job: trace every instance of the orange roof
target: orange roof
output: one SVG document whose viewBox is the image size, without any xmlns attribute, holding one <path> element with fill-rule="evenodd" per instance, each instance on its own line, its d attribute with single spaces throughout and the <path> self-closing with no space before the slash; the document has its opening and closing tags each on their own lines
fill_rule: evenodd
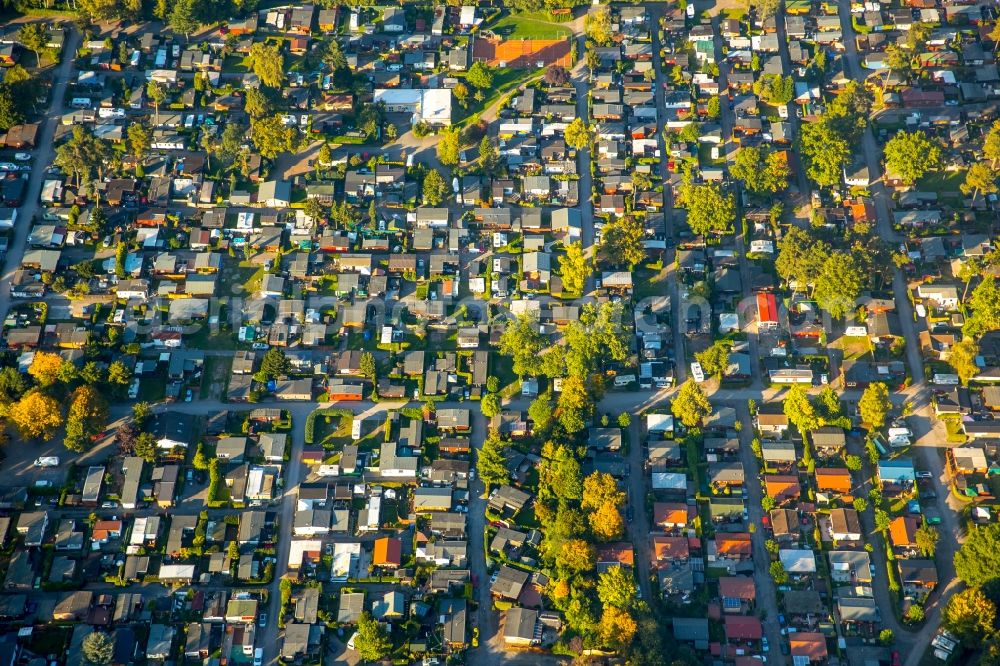
<svg viewBox="0 0 1000 666">
<path fill-rule="evenodd" d="M 652 537 L 653 555 L 653 561 L 656 562 L 673 559 L 681 559 L 689 557 L 689 545 L 687 537 L 657 536 Z"/>
<path fill-rule="evenodd" d="M 751 601 L 755 599 L 756 594 L 755 589 L 754 579 L 747 576 L 725 576 L 719 578 L 719 593 L 722 598 L 739 599 Z"/>
<path fill-rule="evenodd" d="M 540 62 L 551 65 L 571 66 L 571 45 L 568 39 L 547 40 L 537 39 L 496 39 L 476 38 L 473 47 L 473 60 L 484 61 L 493 67 L 502 64 L 507 67 L 535 67 Z"/>
<path fill-rule="evenodd" d="M 850 492 L 852 487 L 850 472 L 845 468 L 819 468 L 815 470 L 815 477 L 818 490 L 831 490 L 839 492 Z"/>
<path fill-rule="evenodd" d="M 801 491 L 797 475 L 766 475 L 764 479 L 767 493 L 771 497 L 782 500 L 800 496 Z"/>
<path fill-rule="evenodd" d="M 689 518 L 689 507 L 683 503 L 678 503 L 656 502 L 653 509 L 654 517 L 654 523 L 659 526 L 684 526 L 688 524 Z"/>
<path fill-rule="evenodd" d="M 757 299 L 758 319 L 760 323 L 770 323 L 774 324 L 778 323 L 777 308 L 776 298 L 772 293 L 757 293 Z"/>
<path fill-rule="evenodd" d="M 901 547 L 909 547 L 915 545 L 915 537 L 917 526 L 917 520 L 911 517 L 900 516 L 891 521 L 889 529 L 891 541 L 894 546 Z"/>
<path fill-rule="evenodd" d="M 631 543 L 625 542 L 617 542 L 598 546 L 596 550 L 596 560 L 600 563 L 615 563 L 626 566 L 633 567 L 635 562 L 634 549 Z"/>
<path fill-rule="evenodd" d="M 732 533 L 730 534 L 717 534 L 715 538 L 718 555 L 750 555 L 752 551 L 750 533 Z"/>
<path fill-rule="evenodd" d="M 815 632 L 799 632 L 789 635 L 790 652 L 793 657 L 808 657 L 810 661 L 824 661 L 828 656 L 826 640 L 822 633 Z"/>
<path fill-rule="evenodd" d="M 401 560 L 402 543 L 399 539 L 390 537 L 383 537 L 375 541 L 374 549 L 373 564 L 376 566 L 400 566 Z"/>
</svg>

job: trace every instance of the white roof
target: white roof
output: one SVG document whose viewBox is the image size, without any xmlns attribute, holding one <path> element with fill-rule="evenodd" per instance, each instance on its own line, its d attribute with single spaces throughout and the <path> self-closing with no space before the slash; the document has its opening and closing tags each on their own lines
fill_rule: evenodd
<svg viewBox="0 0 1000 666">
<path fill-rule="evenodd" d="M 301 566 L 304 554 L 308 552 L 321 552 L 322 548 L 322 542 L 318 540 L 291 540 L 290 545 L 288 564 L 290 568 L 296 569 Z"/>
<path fill-rule="evenodd" d="M 813 573 L 817 571 L 816 566 L 815 555 L 812 550 L 802 549 L 784 549 L 779 551 L 779 559 L 787 572 L 792 574 Z"/>
</svg>

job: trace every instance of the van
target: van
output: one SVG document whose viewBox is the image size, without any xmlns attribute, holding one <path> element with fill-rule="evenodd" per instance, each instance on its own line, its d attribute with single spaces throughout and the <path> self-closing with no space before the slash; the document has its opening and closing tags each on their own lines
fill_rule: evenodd
<svg viewBox="0 0 1000 666">
<path fill-rule="evenodd" d="M 625 375 L 619 375 L 614 378 L 614 387 L 624 387 L 636 382 L 636 378 L 634 374 L 627 374 Z"/>
<path fill-rule="evenodd" d="M 77 97 L 72 99 L 70 104 L 72 108 L 81 109 L 89 108 L 91 105 L 91 101 L 89 98 L 81 97 Z"/>
<path fill-rule="evenodd" d="M 102 108 L 98 110 L 99 119 L 121 119 L 125 118 L 125 110 L 121 108 Z"/>
</svg>

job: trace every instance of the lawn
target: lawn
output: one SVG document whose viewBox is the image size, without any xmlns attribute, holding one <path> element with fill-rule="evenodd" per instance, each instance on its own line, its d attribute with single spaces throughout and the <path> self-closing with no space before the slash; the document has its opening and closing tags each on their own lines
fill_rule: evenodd
<svg viewBox="0 0 1000 666">
<path fill-rule="evenodd" d="M 467 107 L 455 106 L 457 117 L 454 124 L 463 124 L 467 122 L 474 122 L 482 113 L 500 100 L 502 96 L 526 84 L 533 79 L 541 76 L 544 70 L 511 68 L 500 68 L 495 70 L 493 80 L 493 86 L 488 96 L 484 97 L 483 102 L 478 102 L 470 95 Z"/>
<path fill-rule="evenodd" d="M 637 268 L 634 272 L 634 289 L 636 302 L 645 298 L 657 296 L 666 296 L 668 292 L 669 286 L 667 282 L 668 270 L 667 268 L 654 269 L 647 265 Z"/>
<path fill-rule="evenodd" d="M 954 195 L 960 192 L 960 186 L 964 183 L 965 177 L 965 171 L 948 171 L 938 170 L 929 173 L 919 181 L 918 185 L 920 190 L 936 192 L 940 196 L 949 194 Z"/>
<path fill-rule="evenodd" d="M 497 34 L 509 38 L 532 39 L 555 39 L 572 37 L 572 31 L 567 27 L 547 22 L 545 19 L 541 19 L 529 14 L 511 14 L 504 17 L 488 28 Z"/>
</svg>

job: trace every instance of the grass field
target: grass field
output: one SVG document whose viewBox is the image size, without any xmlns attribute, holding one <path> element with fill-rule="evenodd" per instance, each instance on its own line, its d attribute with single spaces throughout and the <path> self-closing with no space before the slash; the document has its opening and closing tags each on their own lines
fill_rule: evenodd
<svg viewBox="0 0 1000 666">
<path fill-rule="evenodd" d="M 555 39 L 566 38 L 572 36 L 572 31 L 567 27 L 547 22 L 543 19 L 524 14 L 506 15 L 488 28 L 502 37 L 528 39 Z"/>
<path fill-rule="evenodd" d="M 939 195 L 960 192 L 960 187 L 963 183 L 965 179 L 965 171 L 938 171 L 929 173 L 918 182 L 919 189 L 926 191 L 932 191 L 938 193 Z"/>
</svg>

